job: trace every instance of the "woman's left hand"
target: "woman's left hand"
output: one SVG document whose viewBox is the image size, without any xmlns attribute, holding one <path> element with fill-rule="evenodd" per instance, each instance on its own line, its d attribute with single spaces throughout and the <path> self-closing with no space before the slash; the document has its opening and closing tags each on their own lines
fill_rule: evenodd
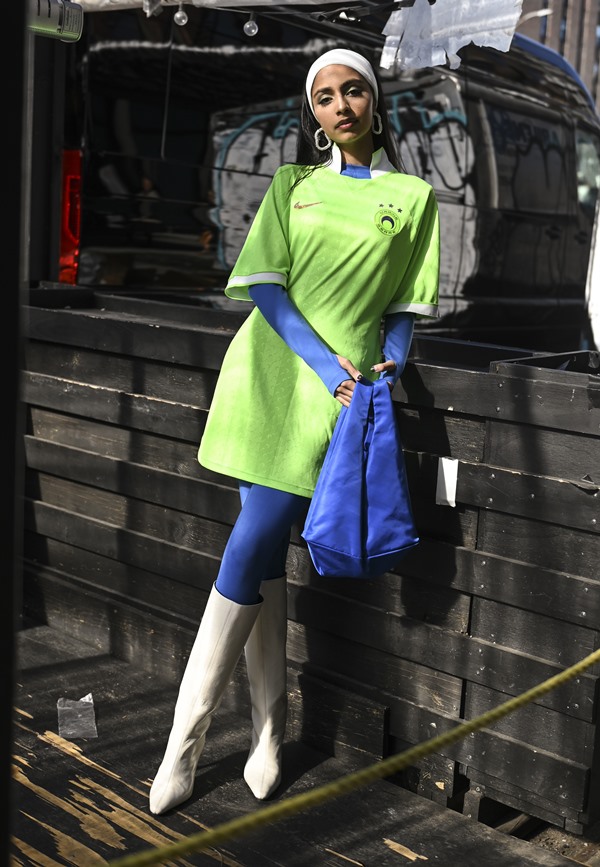
<svg viewBox="0 0 600 867">
<path fill-rule="evenodd" d="M 396 362 L 393 360 L 387 360 L 387 361 L 373 365 L 370 370 L 376 373 L 383 373 L 388 370 L 391 371 L 396 368 Z M 388 383 L 390 390 L 393 390 L 393 383 L 390 380 Z"/>
</svg>

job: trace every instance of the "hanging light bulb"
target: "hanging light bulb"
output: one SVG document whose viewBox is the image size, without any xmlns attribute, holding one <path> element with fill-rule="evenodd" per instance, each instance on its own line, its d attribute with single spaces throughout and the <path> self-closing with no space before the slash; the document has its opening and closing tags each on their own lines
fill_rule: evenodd
<svg viewBox="0 0 600 867">
<path fill-rule="evenodd" d="M 244 23 L 243 28 L 245 35 L 249 37 L 253 37 L 257 34 L 259 29 L 256 20 L 255 13 L 250 13 L 248 20 Z"/>
<path fill-rule="evenodd" d="M 174 13 L 174 19 L 175 23 L 179 26 L 185 26 L 188 21 L 188 16 L 183 7 L 183 2 L 180 2 L 178 10 Z"/>
</svg>

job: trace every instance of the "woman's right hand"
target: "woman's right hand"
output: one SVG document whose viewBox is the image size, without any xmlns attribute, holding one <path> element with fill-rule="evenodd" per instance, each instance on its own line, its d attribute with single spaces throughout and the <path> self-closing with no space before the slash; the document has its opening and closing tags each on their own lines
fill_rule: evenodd
<svg viewBox="0 0 600 867">
<path fill-rule="evenodd" d="M 350 374 L 350 379 L 342 381 L 335 391 L 334 396 L 342 405 L 348 407 L 351 401 L 356 382 L 363 378 L 360 371 L 352 365 L 348 359 L 340 355 L 336 355 L 339 365 Z"/>
</svg>

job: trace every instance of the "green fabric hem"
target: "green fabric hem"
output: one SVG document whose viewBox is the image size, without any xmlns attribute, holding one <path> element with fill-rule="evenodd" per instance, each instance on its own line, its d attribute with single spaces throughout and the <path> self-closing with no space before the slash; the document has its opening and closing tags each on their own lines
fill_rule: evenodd
<svg viewBox="0 0 600 867">
<path fill-rule="evenodd" d="M 218 473 L 229 476 L 235 479 L 248 482 L 253 483 L 283 491 L 311 499 L 314 493 L 314 488 L 305 488 L 265 479 L 264 477 L 245 472 L 240 472 L 228 467 L 221 465 L 214 461 L 198 458 L 198 462 L 205 468 Z"/>
</svg>

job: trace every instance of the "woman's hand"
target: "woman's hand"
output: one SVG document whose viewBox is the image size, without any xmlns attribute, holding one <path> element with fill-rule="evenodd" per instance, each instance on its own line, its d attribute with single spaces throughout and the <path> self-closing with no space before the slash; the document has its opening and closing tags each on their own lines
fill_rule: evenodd
<svg viewBox="0 0 600 867">
<path fill-rule="evenodd" d="M 363 378 L 360 371 L 354 367 L 348 359 L 339 355 L 335 355 L 341 367 L 349 373 L 351 378 L 340 383 L 333 396 L 344 406 L 349 407 L 356 382 Z"/>
<path fill-rule="evenodd" d="M 396 362 L 393 360 L 387 360 L 387 361 L 373 365 L 370 370 L 376 373 L 383 373 L 388 370 L 391 371 L 396 368 Z M 391 391 L 393 389 L 394 385 L 392 381 L 387 381 Z"/>
</svg>

